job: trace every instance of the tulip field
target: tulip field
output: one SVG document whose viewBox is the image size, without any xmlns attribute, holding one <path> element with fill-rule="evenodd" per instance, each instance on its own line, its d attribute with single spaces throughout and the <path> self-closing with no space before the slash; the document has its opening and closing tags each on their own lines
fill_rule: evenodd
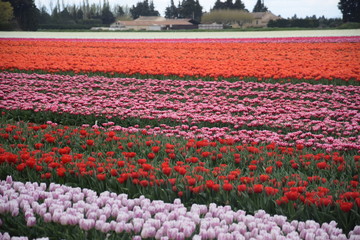
<svg viewBox="0 0 360 240">
<path fill-rule="evenodd" d="M 173 39 L 102 39 L 0 38 L 0 239 L 232 239 L 360 239 L 360 37 L 356 36 L 332 37 Z"/>
</svg>

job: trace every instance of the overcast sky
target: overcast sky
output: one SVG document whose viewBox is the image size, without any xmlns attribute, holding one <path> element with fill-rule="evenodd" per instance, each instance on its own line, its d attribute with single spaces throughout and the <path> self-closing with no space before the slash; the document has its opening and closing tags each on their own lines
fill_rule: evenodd
<svg viewBox="0 0 360 240">
<path fill-rule="evenodd" d="M 272 12 L 276 15 L 280 15 L 285 18 L 291 17 L 295 14 L 301 18 L 308 16 L 316 15 L 318 17 L 323 15 L 327 18 L 340 18 L 343 16 L 337 6 L 339 0 L 264 0 L 265 5 Z M 164 16 L 165 8 L 170 5 L 170 0 L 153 0 L 156 10 L 158 10 L 162 16 Z M 131 6 L 142 0 L 109 0 L 111 5 Z M 209 11 L 213 6 L 216 0 L 199 0 L 201 6 L 203 7 L 203 11 Z M 50 6 L 51 1 L 55 7 L 57 0 L 35 0 L 36 6 L 46 6 L 48 9 Z M 257 0 L 242 0 L 248 10 L 252 11 L 255 4 L 256 4 Z M 64 2 L 65 5 L 70 4 L 79 4 L 83 2 L 82 0 L 60 0 L 60 3 Z M 89 4 L 94 3 L 98 4 L 103 2 L 103 0 L 89 0 Z M 174 0 L 175 4 L 178 4 L 179 0 Z M 225 0 L 221 1 L 225 3 Z"/>
</svg>

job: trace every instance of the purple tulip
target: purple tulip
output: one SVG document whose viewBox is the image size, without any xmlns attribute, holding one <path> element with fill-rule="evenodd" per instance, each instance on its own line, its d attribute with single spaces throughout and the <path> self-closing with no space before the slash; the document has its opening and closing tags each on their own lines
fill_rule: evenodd
<svg viewBox="0 0 360 240">
<path fill-rule="evenodd" d="M 218 206 L 214 204 L 206 205 L 193 205 L 188 211 L 178 198 L 172 204 L 161 201 L 151 201 L 142 196 L 135 199 L 128 199 L 127 195 L 104 192 L 99 196 L 94 192 L 88 189 L 71 188 L 56 184 L 51 184 L 48 192 L 45 185 L 41 185 L 29 183 L 12 182 L 11 177 L 6 180 L 0 182 L 0 192 L 4 193 L 4 197 L 0 196 L 1 205 L 0 210 L 2 214 L 22 210 L 28 227 L 36 225 L 35 213 L 46 222 L 54 222 L 64 225 L 78 225 L 81 229 L 88 231 L 94 228 L 105 233 L 113 231 L 117 233 L 125 232 L 136 235 L 133 238 L 180 239 L 190 238 L 197 239 L 201 238 L 206 239 L 306 239 L 347 239 L 346 235 L 342 234 L 342 230 L 336 227 L 336 222 L 325 223 L 321 225 L 313 221 L 296 221 L 288 222 L 286 217 L 277 215 L 271 216 L 261 209 L 253 215 L 248 215 L 243 211 L 232 211 L 230 206 Z M 349 239 L 357 239 L 360 235 L 360 227 L 356 226 L 349 234 Z M 74 201 L 74 196 L 82 193 L 84 197 Z M 8 194 L 17 198 L 8 198 Z M 43 201 L 40 196 L 47 196 Z M 38 200 L 44 202 L 39 204 Z"/>
</svg>

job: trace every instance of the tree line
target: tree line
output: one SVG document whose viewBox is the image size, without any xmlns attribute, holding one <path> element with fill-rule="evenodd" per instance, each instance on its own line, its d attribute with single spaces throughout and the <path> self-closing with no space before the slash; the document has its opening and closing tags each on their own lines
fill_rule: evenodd
<svg viewBox="0 0 360 240">
<path fill-rule="evenodd" d="M 0 0 L 0 30 L 12 30 L 17 29 L 34 31 L 39 28 L 62 29 L 87 29 L 98 26 L 108 26 L 116 20 L 122 19 L 127 20 L 135 19 L 141 16 L 161 16 L 155 6 L 153 0 L 140 0 L 135 4 L 130 7 L 117 5 L 111 7 L 108 0 L 102 0 L 97 4 L 89 4 L 89 0 L 81 0 L 78 4 L 68 5 L 60 4 L 59 0 L 55 4 L 50 0 L 50 10 L 43 6 L 36 6 L 33 0 Z M 201 22 L 204 18 L 204 11 L 198 0 L 179 0 L 178 4 L 174 4 L 174 0 L 170 0 L 169 4 L 165 11 L 165 18 L 189 18 Z M 250 11 L 246 9 L 244 3 L 240 0 L 216 0 L 210 11 L 205 18 L 210 14 L 219 15 L 220 11 L 227 11 L 222 13 L 223 17 L 227 15 L 233 19 L 242 17 L 247 18 Z M 307 17 L 303 19 L 294 18 L 288 19 L 282 19 L 270 22 L 268 27 L 318 27 L 324 25 L 331 26 L 335 22 L 322 18 Z M 338 7 L 342 13 L 344 22 L 360 22 L 360 0 L 339 0 Z M 269 10 L 261 0 L 257 1 L 251 12 L 264 12 Z M 239 16 L 234 15 L 239 14 Z"/>
</svg>

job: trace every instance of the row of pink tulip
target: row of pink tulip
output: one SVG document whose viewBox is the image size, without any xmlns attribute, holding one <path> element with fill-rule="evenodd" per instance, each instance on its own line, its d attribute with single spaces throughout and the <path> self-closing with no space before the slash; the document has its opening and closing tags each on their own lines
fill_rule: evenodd
<svg viewBox="0 0 360 240">
<path fill-rule="evenodd" d="M 6 180 L 0 181 L 0 214 L 10 213 L 14 217 L 23 212 L 28 227 L 36 226 L 37 216 L 47 223 L 51 222 L 63 225 L 77 226 L 86 231 L 93 229 L 106 233 L 119 233 L 126 232 L 134 235 L 134 239 L 152 238 L 159 239 L 183 239 L 191 237 L 195 239 L 322 239 L 348 239 L 337 226 L 336 222 L 325 223 L 321 225 L 315 221 L 309 220 L 305 222 L 294 220 L 290 222 L 285 216 L 277 215 L 271 216 L 261 209 L 252 216 L 241 210 L 233 211 L 230 206 L 218 206 L 212 203 L 208 206 L 195 204 L 188 210 L 178 198 L 172 203 L 165 203 L 160 200 L 152 201 L 142 196 L 134 199 L 129 199 L 127 195 L 108 192 L 104 192 L 99 195 L 93 190 L 77 188 L 51 183 L 49 187 L 44 183 L 29 183 L 15 182 L 9 175 Z M 360 226 L 356 226 L 348 235 L 349 239 L 355 239 L 360 237 Z"/>
<path fill-rule="evenodd" d="M 3 232 L 5 233 L 0 232 L 0 240 L 29 240 L 29 238 L 25 236 L 12 236 L 7 232 Z M 44 237 L 42 238 L 37 238 L 32 240 L 49 240 L 49 238 L 48 237 Z"/>
<path fill-rule="evenodd" d="M 313 85 L 307 83 L 295 84 L 288 83 L 284 84 L 259 83 L 238 81 L 233 83 L 225 81 L 210 82 L 198 80 L 194 81 L 120 78 L 90 77 L 83 75 L 72 76 L 6 73 L 0 74 L 2 92 L 0 94 L 3 99 L 0 108 L 9 109 L 17 109 L 88 115 L 105 116 L 109 118 L 119 119 L 136 118 L 144 120 L 161 120 L 164 124 L 156 128 L 146 127 L 151 133 L 183 136 L 189 138 L 199 137 L 209 139 L 232 138 L 238 141 L 258 141 L 275 142 L 280 145 L 301 144 L 310 147 L 323 148 L 329 150 L 360 149 L 360 116 L 358 112 L 360 104 L 360 87 L 354 86 Z M 221 127 L 196 127 L 202 124 L 208 126 L 215 125 Z"/>
<path fill-rule="evenodd" d="M 173 39 L 169 38 L 165 39 L 159 39 L 155 38 L 151 39 L 88 39 L 90 38 L 85 39 L 79 38 L 75 39 L 65 38 L 58 39 L 50 38 L 33 38 L 33 40 L 39 41 L 43 40 L 48 41 L 48 40 L 57 41 L 90 41 L 113 42 L 134 42 L 132 41 L 141 42 L 219 42 L 223 43 L 236 42 L 256 42 L 279 43 L 323 43 L 334 42 L 339 43 L 356 42 L 360 42 L 360 36 L 325 36 L 323 37 L 294 37 L 258 38 L 181 38 Z M 10 40 L 29 40 L 29 38 L 4 38 Z"/>
</svg>

